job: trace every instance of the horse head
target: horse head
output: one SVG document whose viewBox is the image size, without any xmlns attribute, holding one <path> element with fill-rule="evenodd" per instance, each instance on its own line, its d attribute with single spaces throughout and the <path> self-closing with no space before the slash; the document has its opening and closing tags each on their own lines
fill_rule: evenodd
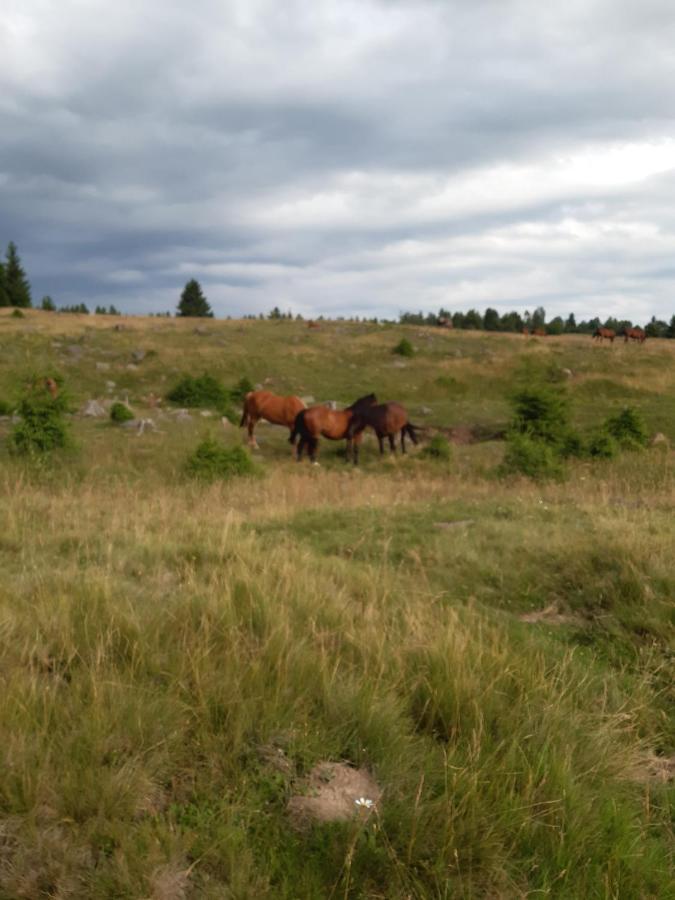
<svg viewBox="0 0 675 900">
<path fill-rule="evenodd" d="M 369 407 L 377 403 L 377 399 L 375 393 L 371 393 L 358 399 L 351 405 L 346 408 L 350 411 L 355 412 L 361 409 Z"/>
</svg>

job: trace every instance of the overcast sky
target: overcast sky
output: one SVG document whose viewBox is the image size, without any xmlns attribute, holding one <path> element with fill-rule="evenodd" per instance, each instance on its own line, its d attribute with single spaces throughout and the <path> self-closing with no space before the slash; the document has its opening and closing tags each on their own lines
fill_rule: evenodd
<svg viewBox="0 0 675 900">
<path fill-rule="evenodd" d="M 308 315 L 396 316 L 402 310 L 530 309 L 543 304 L 548 314 L 613 315 L 639 320 L 675 315 L 675 4 L 670 0 L 520 0 L 296 0 L 192 0 L 177 10 L 164 0 L 3 0 L 0 10 L 0 244 L 16 241 L 38 301 L 47 292 L 59 303 L 115 304 L 125 312 L 173 310 L 186 280 L 197 277 L 217 315 L 266 311 L 275 305 Z"/>
</svg>

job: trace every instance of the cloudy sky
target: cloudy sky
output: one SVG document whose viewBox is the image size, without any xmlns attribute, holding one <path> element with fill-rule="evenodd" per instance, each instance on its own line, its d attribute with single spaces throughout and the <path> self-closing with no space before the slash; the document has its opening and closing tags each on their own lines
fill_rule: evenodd
<svg viewBox="0 0 675 900">
<path fill-rule="evenodd" d="M 59 303 L 113 303 L 127 313 L 174 309 L 182 287 L 193 276 L 201 283 L 217 315 L 266 311 L 275 305 L 305 314 L 396 316 L 402 310 L 546 308 L 548 315 L 648 317 L 675 315 L 675 6 L 671 0 L 410 0 L 192 0 L 175 10 L 164 0 L 3 0 L 0 12 L 0 244 L 16 240 L 37 298 L 48 292 Z"/>
</svg>

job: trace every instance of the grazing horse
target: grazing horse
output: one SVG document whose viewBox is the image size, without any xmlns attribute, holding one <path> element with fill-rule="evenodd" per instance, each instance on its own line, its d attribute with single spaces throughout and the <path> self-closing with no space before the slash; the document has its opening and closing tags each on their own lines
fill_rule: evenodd
<svg viewBox="0 0 675 900">
<path fill-rule="evenodd" d="M 602 343 L 604 339 L 608 339 L 612 344 L 616 336 L 614 329 L 598 326 L 593 334 L 593 340 L 599 340 L 600 343 Z"/>
<path fill-rule="evenodd" d="M 541 337 L 545 337 L 547 334 L 546 330 L 543 328 L 539 327 L 534 329 L 533 334 L 535 336 Z"/>
<path fill-rule="evenodd" d="M 410 437 L 414 444 L 418 443 L 416 432 L 419 426 L 414 426 L 409 422 L 407 410 L 399 403 L 392 402 L 383 404 L 375 405 L 362 409 L 353 416 L 347 436 L 354 439 L 352 444 L 354 464 L 358 464 L 358 438 L 367 427 L 371 427 L 375 431 L 379 444 L 380 454 L 384 454 L 384 437 L 388 438 L 391 452 L 396 453 L 395 436 L 400 432 L 402 453 L 406 454 L 405 439 L 406 434 Z"/>
<path fill-rule="evenodd" d="M 319 405 L 300 411 L 296 417 L 289 441 L 291 444 L 295 444 L 296 438 L 300 437 L 297 449 L 297 462 L 301 460 L 303 451 L 307 445 L 310 461 L 315 464 L 318 446 L 318 438 L 322 436 L 332 440 L 340 440 L 347 437 L 347 459 L 349 459 L 352 437 L 348 434 L 349 426 L 355 414 L 377 402 L 376 394 L 372 393 L 359 399 L 344 410 L 333 410 L 323 405 Z"/>
<path fill-rule="evenodd" d="M 298 396 L 280 396 L 266 390 L 259 390 L 246 393 L 240 427 L 248 426 L 249 445 L 254 449 L 259 448 L 254 435 L 254 428 L 259 420 L 263 419 L 271 423 L 284 426 L 292 430 L 297 414 L 306 408 L 305 404 Z"/>
<path fill-rule="evenodd" d="M 636 341 L 642 344 L 646 339 L 646 333 L 642 328 L 636 327 L 625 327 L 621 333 L 624 337 L 624 342 L 627 343 L 629 339 Z"/>
</svg>

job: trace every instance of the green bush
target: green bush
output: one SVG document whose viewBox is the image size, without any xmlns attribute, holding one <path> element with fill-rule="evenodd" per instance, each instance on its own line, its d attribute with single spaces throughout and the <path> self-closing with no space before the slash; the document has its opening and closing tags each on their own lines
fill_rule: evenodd
<svg viewBox="0 0 675 900">
<path fill-rule="evenodd" d="M 637 449 L 647 446 L 649 438 L 647 428 L 641 416 L 634 408 L 626 407 L 618 415 L 608 418 L 604 425 L 605 431 L 614 438 L 617 443 L 624 449 Z"/>
<path fill-rule="evenodd" d="M 515 432 L 553 444 L 561 444 L 570 433 L 568 397 L 562 389 L 541 385 L 523 387 L 511 396 L 515 414 L 512 427 Z"/>
<path fill-rule="evenodd" d="M 402 338 L 399 342 L 393 349 L 393 353 L 406 357 L 410 357 L 414 356 L 414 350 L 413 346 L 410 341 L 406 338 Z"/>
<path fill-rule="evenodd" d="M 11 316 L 13 318 L 21 318 L 21 319 L 25 318 L 25 316 L 23 312 L 19 308 L 15 308 L 12 313 Z"/>
<path fill-rule="evenodd" d="M 63 392 L 53 399 L 49 393 L 36 389 L 27 394 L 21 401 L 17 410 L 22 419 L 12 430 L 9 440 L 10 450 L 18 456 L 36 456 L 67 447 L 71 445 L 70 429 L 64 418 L 66 402 Z"/>
<path fill-rule="evenodd" d="M 213 408 L 226 415 L 231 406 L 231 397 L 229 392 L 217 379 L 210 375 L 205 374 L 197 377 L 186 375 L 178 383 L 167 395 L 168 401 L 190 408 Z"/>
<path fill-rule="evenodd" d="M 611 434 L 606 431 L 601 431 L 591 437 L 587 446 L 587 452 L 590 457 L 598 459 L 611 459 L 618 455 L 620 448 L 616 440 Z"/>
<path fill-rule="evenodd" d="M 520 474 L 536 480 L 562 479 L 564 472 L 558 448 L 542 440 L 524 433 L 512 432 L 509 437 L 504 458 L 499 470 L 500 475 Z"/>
<path fill-rule="evenodd" d="M 12 414 L 14 408 L 12 404 L 4 400 L 0 399 L 0 416 L 8 416 Z"/>
<path fill-rule="evenodd" d="M 186 473 L 191 477 L 208 481 L 219 480 L 228 480 L 234 477 L 254 475 L 258 473 L 258 469 L 245 448 L 240 445 L 232 447 L 226 447 L 212 438 L 207 438 L 199 444 L 195 450 L 189 457 L 185 465 Z"/>
<path fill-rule="evenodd" d="M 234 387 L 229 391 L 232 402 L 242 403 L 246 395 L 246 394 L 254 390 L 254 386 L 248 377 L 242 376 Z"/>
<path fill-rule="evenodd" d="M 121 402 L 115 402 L 110 409 L 110 417 L 113 422 L 120 424 L 134 419 L 134 414 L 130 408 L 125 404 Z"/>
<path fill-rule="evenodd" d="M 447 438 L 440 434 L 435 434 L 423 449 L 421 455 L 428 458 L 446 460 L 450 460 L 452 455 L 452 448 Z"/>
</svg>

